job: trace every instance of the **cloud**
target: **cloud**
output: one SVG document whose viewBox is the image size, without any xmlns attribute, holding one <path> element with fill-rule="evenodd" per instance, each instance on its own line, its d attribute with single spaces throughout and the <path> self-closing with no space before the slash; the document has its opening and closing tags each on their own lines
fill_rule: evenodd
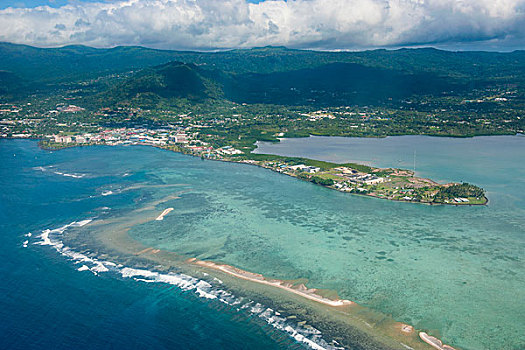
<svg viewBox="0 0 525 350">
<path fill-rule="evenodd" d="M 501 48 L 510 45 L 525 48 L 525 0 L 294 0 L 284 1 L 280 0 L 251 3 L 243 0 L 127 0 L 122 1 L 91 3 L 77 2 L 57 8 L 45 6 L 33 8 L 8 8 L 0 11 L 0 40 L 46 47 L 73 44 L 83 44 L 98 47 L 110 47 L 118 45 L 141 45 L 158 48 L 207 50 L 212 49 L 239 48 L 270 45 L 281 45 L 300 48 L 331 49 L 353 49 L 426 45 L 474 45 Z"/>
</svg>

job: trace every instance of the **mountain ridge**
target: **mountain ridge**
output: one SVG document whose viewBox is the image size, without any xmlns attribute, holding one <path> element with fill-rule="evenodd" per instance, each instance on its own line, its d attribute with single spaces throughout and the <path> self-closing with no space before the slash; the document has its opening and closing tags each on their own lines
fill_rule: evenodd
<svg viewBox="0 0 525 350">
<path fill-rule="evenodd" d="M 8 70 L 29 80 L 48 82 L 63 81 L 69 79 L 82 79 L 104 73 L 115 73 L 144 68 L 174 61 L 202 64 L 229 72 L 246 73 L 265 73 L 313 67 L 336 62 L 355 63 L 384 68 L 393 68 L 416 71 L 432 71 L 444 75 L 467 76 L 476 72 L 473 66 L 484 75 L 501 75 L 497 68 L 509 66 L 520 71 L 525 71 L 525 51 L 515 51 L 511 53 L 503 53 L 471 51 L 448 51 L 431 48 L 404 49 L 390 50 L 381 49 L 352 52 L 340 52 L 291 49 L 283 47 L 268 47 L 210 52 L 183 51 L 152 49 L 139 46 L 119 46 L 112 48 L 93 48 L 88 46 L 74 45 L 57 48 L 41 48 L 25 45 L 0 42 L 0 70 Z"/>
</svg>

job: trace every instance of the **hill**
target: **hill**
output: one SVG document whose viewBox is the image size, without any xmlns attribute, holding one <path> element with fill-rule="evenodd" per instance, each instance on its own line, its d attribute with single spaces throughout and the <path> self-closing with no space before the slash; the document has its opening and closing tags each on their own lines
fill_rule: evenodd
<svg viewBox="0 0 525 350">
<path fill-rule="evenodd" d="M 200 102 L 211 99 L 232 101 L 236 103 L 261 104 L 333 106 L 348 105 L 397 105 L 407 98 L 417 95 L 438 95 L 456 93 L 467 90 L 469 85 L 457 78 L 443 78 L 434 73 L 410 73 L 393 69 L 375 68 L 353 63 L 331 63 L 310 68 L 268 73 L 234 73 L 208 67 L 178 62 L 173 62 L 166 64 L 141 70 L 132 74 L 123 82 L 101 93 L 106 103 L 108 99 L 116 103 L 127 102 L 144 107 L 153 108 L 162 101 L 169 100 L 174 103 L 176 99 L 184 98 L 194 102 Z"/>
<path fill-rule="evenodd" d="M 99 49 L 83 46 L 69 46 L 58 48 L 41 48 L 0 42 L 0 69 L 13 72 L 28 80 L 47 81 L 61 81 L 68 79 L 92 77 L 104 73 L 121 72 L 154 66 L 174 61 L 194 64 L 235 74 L 256 73 L 264 74 L 318 67 L 332 63 L 354 63 L 369 67 L 398 70 L 409 73 L 428 72 L 443 76 L 480 79 L 513 77 L 525 71 L 525 51 L 517 51 L 510 53 L 480 52 L 452 52 L 428 48 L 420 49 L 376 50 L 357 52 L 321 52 L 289 49 L 282 47 L 268 47 L 218 52 L 199 52 L 158 50 L 141 47 L 118 47 L 107 49 Z"/>
<path fill-rule="evenodd" d="M 298 105 L 317 104 L 325 106 L 332 105 L 380 104 L 389 101 L 396 103 L 415 94 L 440 94 L 450 91 L 465 88 L 455 79 L 444 79 L 432 73 L 408 73 L 391 69 L 375 68 L 353 63 L 330 63 L 318 67 L 264 74 L 250 74 L 235 75 L 225 88 L 225 96 L 229 99 L 236 102 L 257 103 L 275 103 L 287 105 Z"/>
<path fill-rule="evenodd" d="M 25 86 L 28 83 L 22 79 L 14 73 L 6 71 L 0 71 L 0 95 L 5 95 L 12 94 L 20 92 L 21 88 Z"/>
<path fill-rule="evenodd" d="M 510 86 L 520 89 L 525 85 L 525 52 L 500 53 L 486 52 L 453 52 L 430 49 L 377 50 L 358 52 L 320 52 L 289 49 L 282 47 L 267 47 L 211 53 L 159 50 L 137 47 L 117 47 L 109 49 L 99 49 L 82 46 L 72 46 L 48 49 L 5 43 L 0 43 L 0 69 L 11 74 L 0 93 L 2 95 L 16 91 L 29 94 L 38 90 L 42 93 L 55 94 L 61 90 L 77 88 L 87 101 L 111 101 L 115 103 L 129 102 L 150 108 L 172 104 L 181 98 L 187 103 L 210 100 L 254 104 L 335 106 L 348 105 L 369 105 L 397 107 L 406 99 L 458 97 L 458 101 L 469 99 L 479 90 L 503 91 Z M 26 83 L 26 90 L 16 89 L 15 76 Z"/>
</svg>

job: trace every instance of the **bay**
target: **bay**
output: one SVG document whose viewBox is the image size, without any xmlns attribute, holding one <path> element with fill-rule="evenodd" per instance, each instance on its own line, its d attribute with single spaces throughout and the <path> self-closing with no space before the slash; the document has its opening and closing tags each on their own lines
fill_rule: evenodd
<svg viewBox="0 0 525 350">
<path fill-rule="evenodd" d="M 339 161 L 371 161 L 372 165 L 409 167 L 415 152 L 418 174 L 442 181 L 462 180 L 472 182 L 488 189 L 489 205 L 481 207 L 432 206 L 393 202 L 341 193 L 252 166 L 209 161 L 147 147 L 97 147 L 68 149 L 55 152 L 42 151 L 31 141 L 2 141 L 0 148 L 2 156 L 2 232 L 6 239 L 3 269 L 7 298 L 2 306 L 5 321 L 12 314 L 20 313 L 16 328 L 5 322 L 4 331 L 30 332 L 40 328 L 41 340 L 50 344 L 52 340 L 43 327 L 55 310 L 60 310 L 55 325 L 70 340 L 86 323 L 89 329 L 97 329 L 89 320 L 90 312 L 74 312 L 85 296 L 87 310 L 98 304 L 97 294 L 106 299 L 109 311 L 97 318 L 97 322 L 110 314 L 121 315 L 130 304 L 127 299 L 143 301 L 144 305 L 118 321 L 124 325 L 133 322 L 136 314 L 144 315 L 155 304 L 152 319 L 163 320 L 144 327 L 144 336 L 134 327 L 133 336 L 155 345 L 153 338 L 162 340 L 158 347 L 195 343 L 208 348 L 225 348 L 225 338 L 232 339 L 231 349 L 257 343 L 262 348 L 298 346 L 295 342 L 276 343 L 269 331 L 247 319 L 238 322 L 230 313 L 174 289 L 168 291 L 133 281 L 94 275 L 88 271 L 80 271 L 47 247 L 34 246 L 35 240 L 24 236 L 28 232 L 40 233 L 42 229 L 59 227 L 75 220 L 100 217 L 118 217 L 149 202 L 177 192 L 177 197 L 157 206 L 159 212 L 169 206 L 175 209 L 161 221 L 151 221 L 133 226 L 128 235 L 146 245 L 201 259 L 222 262 L 279 279 L 307 279 L 309 287 L 333 289 L 341 296 L 440 336 L 447 343 L 466 349 L 517 349 L 524 344 L 522 333 L 525 283 L 523 267 L 525 220 L 523 200 L 524 186 L 523 137 L 449 139 L 418 137 L 347 140 L 359 144 L 360 151 L 332 145 L 332 138 L 286 140 L 279 144 L 261 145 L 259 151 L 271 153 L 268 148 L 287 146 L 288 141 L 305 143 L 276 153 Z M 45 305 L 40 322 L 27 322 L 38 308 L 35 304 Z M 103 336 L 98 340 L 118 342 L 125 338 Z M 191 331 L 194 324 L 207 325 L 201 333 Z M 218 343 L 204 343 L 210 335 L 217 335 Z M 55 303 L 46 303 L 46 294 L 53 294 Z M 120 327 L 108 322 L 108 333 Z M 82 320 L 67 327 L 74 315 Z M 59 305 L 70 299 L 71 309 Z M 160 307 L 164 297 L 171 308 Z M 42 303 L 29 303 L 33 295 Z M 19 296 L 14 290 L 28 290 Z M 41 298 L 37 290 L 47 290 Z M 321 144 L 308 145 L 311 139 Z"/>
</svg>

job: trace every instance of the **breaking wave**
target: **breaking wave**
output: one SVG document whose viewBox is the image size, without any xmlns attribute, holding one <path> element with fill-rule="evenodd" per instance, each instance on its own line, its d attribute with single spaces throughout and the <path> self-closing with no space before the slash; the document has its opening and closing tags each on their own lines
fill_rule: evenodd
<svg viewBox="0 0 525 350">
<path fill-rule="evenodd" d="M 109 261 L 101 260 L 91 255 L 78 252 L 62 243 L 61 236 L 67 229 L 81 227 L 90 223 L 93 219 L 79 220 L 55 229 L 46 229 L 36 236 L 39 240 L 32 243 L 39 245 L 51 247 L 63 256 L 69 259 L 75 264 L 82 265 L 76 269 L 82 271 L 89 271 L 96 275 L 107 272 L 119 275 L 123 278 L 130 278 L 141 283 L 159 283 L 172 285 L 177 287 L 181 290 L 195 293 L 200 298 L 217 300 L 231 306 L 236 306 L 263 320 L 274 328 L 287 334 L 298 342 L 303 344 L 314 350 L 333 350 L 342 348 L 328 344 L 323 338 L 320 331 L 312 327 L 303 327 L 270 308 L 256 302 L 235 296 L 231 293 L 221 289 L 206 281 L 181 273 L 162 273 L 154 271 L 129 267 Z M 32 234 L 27 234 L 22 246 L 26 247 Z M 222 284 L 220 280 L 214 278 L 215 283 Z"/>
<path fill-rule="evenodd" d="M 83 178 L 87 176 L 87 174 L 73 173 L 67 173 L 56 170 L 53 170 L 54 166 L 50 165 L 52 166 L 38 166 L 33 168 L 34 170 L 38 170 L 44 172 L 52 171 L 54 174 L 66 177 L 77 178 Z"/>
</svg>

